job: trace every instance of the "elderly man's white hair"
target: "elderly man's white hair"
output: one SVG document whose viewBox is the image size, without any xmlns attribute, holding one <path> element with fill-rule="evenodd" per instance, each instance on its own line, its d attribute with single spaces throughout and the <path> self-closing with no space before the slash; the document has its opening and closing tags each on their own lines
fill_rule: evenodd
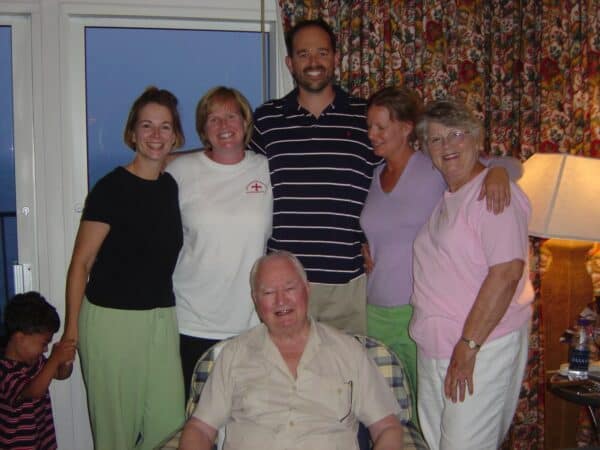
<svg viewBox="0 0 600 450">
<path fill-rule="evenodd" d="M 306 283 L 308 282 L 305 270 L 298 258 L 290 252 L 283 250 L 278 250 L 263 256 L 256 260 L 252 267 L 250 274 L 250 283 L 253 298 L 257 288 L 257 275 L 261 266 L 266 262 L 272 259 L 281 258 L 289 260 L 302 280 Z"/>
</svg>

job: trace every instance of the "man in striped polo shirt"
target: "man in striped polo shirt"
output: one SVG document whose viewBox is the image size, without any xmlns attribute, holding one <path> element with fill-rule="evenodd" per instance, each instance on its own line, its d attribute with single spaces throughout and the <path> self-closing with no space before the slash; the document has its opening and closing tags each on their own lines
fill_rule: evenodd
<svg viewBox="0 0 600 450">
<path fill-rule="evenodd" d="M 373 153 L 367 133 L 365 102 L 348 94 L 333 84 L 335 65 L 338 59 L 334 33 L 323 20 L 301 21 L 291 29 L 286 37 L 287 52 L 286 63 L 298 86 L 285 97 L 265 103 L 255 111 L 254 119 L 255 125 L 251 148 L 268 156 L 274 199 L 272 235 L 268 243 L 268 250 L 286 250 L 295 254 L 305 266 L 311 288 L 310 313 L 315 319 L 350 332 L 366 334 L 366 280 L 361 253 L 362 233 L 359 223 L 359 218 L 370 184 L 374 167 L 380 162 Z"/>
</svg>

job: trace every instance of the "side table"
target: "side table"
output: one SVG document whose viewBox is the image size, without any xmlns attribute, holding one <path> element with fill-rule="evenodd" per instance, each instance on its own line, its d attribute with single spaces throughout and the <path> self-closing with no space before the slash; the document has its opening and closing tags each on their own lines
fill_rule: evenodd
<svg viewBox="0 0 600 450">
<path fill-rule="evenodd" d="M 558 397 L 570 402 L 586 407 L 590 415 L 592 422 L 598 441 L 600 442 L 600 431 L 598 418 L 596 415 L 596 408 L 600 408 L 600 382 L 592 379 L 571 381 L 565 376 L 555 373 L 549 378 L 547 386 L 549 391 Z"/>
</svg>

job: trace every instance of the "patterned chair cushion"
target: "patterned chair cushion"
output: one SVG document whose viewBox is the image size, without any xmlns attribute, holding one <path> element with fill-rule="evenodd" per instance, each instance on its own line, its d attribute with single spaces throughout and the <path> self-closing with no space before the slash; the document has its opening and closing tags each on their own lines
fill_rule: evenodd
<svg viewBox="0 0 600 450">
<path fill-rule="evenodd" d="M 408 381 L 404 374 L 403 364 L 397 355 L 390 350 L 385 344 L 371 337 L 359 335 L 354 336 L 361 343 L 377 366 L 379 370 L 390 386 L 400 406 L 401 411 L 398 416 L 399 419 L 404 426 L 404 436 L 403 449 L 428 449 L 422 434 L 412 421 L 415 413 L 412 406 L 409 394 L 410 391 Z"/>
</svg>

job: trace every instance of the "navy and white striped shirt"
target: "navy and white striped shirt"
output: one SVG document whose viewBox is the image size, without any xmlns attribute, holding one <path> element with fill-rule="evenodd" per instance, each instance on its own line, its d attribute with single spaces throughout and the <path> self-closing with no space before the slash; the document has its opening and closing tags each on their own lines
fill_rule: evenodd
<svg viewBox="0 0 600 450">
<path fill-rule="evenodd" d="M 274 198 L 272 235 L 268 243 L 268 250 L 286 250 L 295 254 L 304 265 L 310 282 L 334 284 L 345 284 L 363 273 L 363 263 L 360 248 L 364 239 L 359 223 L 359 217 L 369 189 L 374 167 L 381 161 L 374 154 L 367 134 L 365 101 L 351 96 L 335 86 L 335 100 L 316 118 L 297 103 L 297 89 L 283 98 L 265 103 L 256 110 L 254 116 L 254 132 L 250 147 L 268 158 Z"/>
</svg>

